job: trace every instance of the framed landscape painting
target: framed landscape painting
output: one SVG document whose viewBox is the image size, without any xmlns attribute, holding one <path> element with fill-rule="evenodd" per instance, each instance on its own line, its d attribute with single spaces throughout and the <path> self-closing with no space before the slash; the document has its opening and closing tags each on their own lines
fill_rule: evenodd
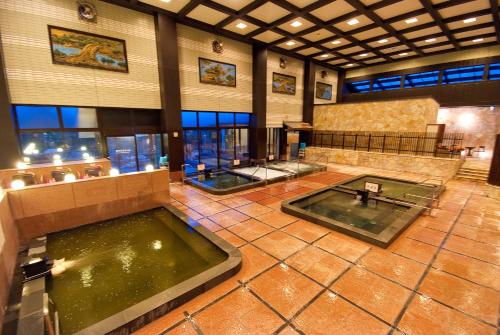
<svg viewBox="0 0 500 335">
<path fill-rule="evenodd" d="M 295 95 L 296 89 L 296 77 L 291 76 L 282 74 L 276 73 L 273 72 L 272 83 L 272 92 L 275 93 L 291 95 Z"/>
<path fill-rule="evenodd" d="M 52 59 L 54 64 L 58 64 L 83 67 L 128 73 L 128 65 L 125 41 L 120 39 L 59 27 L 48 26 Z"/>
<path fill-rule="evenodd" d="M 220 62 L 203 58 L 199 58 L 199 75 L 201 83 L 217 85 L 224 86 L 236 87 L 236 65 Z"/>
<path fill-rule="evenodd" d="M 316 98 L 321 99 L 327 100 L 331 100 L 332 98 L 332 85 L 320 82 L 316 82 Z"/>
</svg>

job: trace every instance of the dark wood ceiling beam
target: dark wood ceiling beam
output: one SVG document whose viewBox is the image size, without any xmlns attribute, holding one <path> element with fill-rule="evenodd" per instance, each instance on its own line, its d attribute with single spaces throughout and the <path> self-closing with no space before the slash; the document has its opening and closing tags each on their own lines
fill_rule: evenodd
<svg viewBox="0 0 500 335">
<path fill-rule="evenodd" d="M 274 21 L 270 24 L 259 28 L 247 34 L 246 36 L 251 37 L 256 36 L 268 30 L 271 30 L 297 17 L 297 15 L 293 13 L 291 13 L 281 18 Z"/>
<path fill-rule="evenodd" d="M 497 42 L 500 42 L 500 21 L 499 8 L 497 0 L 490 0 L 491 9 L 491 13 L 493 17 L 495 27 L 497 38 Z"/>
<path fill-rule="evenodd" d="M 447 26 L 443 21 L 443 19 L 439 13 L 434 7 L 431 1 L 432 0 L 419 0 L 420 2 L 429 13 L 440 28 L 447 36 L 453 45 L 455 49 L 460 50 L 460 46 L 453 35 L 450 31 Z"/>
<path fill-rule="evenodd" d="M 205 1 L 203 0 L 192 0 L 187 4 L 177 13 L 178 17 L 182 19 L 200 4 L 201 4 Z"/>
<path fill-rule="evenodd" d="M 256 0 L 258 1 L 253 1 L 249 4 L 238 11 L 236 15 L 231 15 L 214 26 L 218 28 L 222 28 L 231 23 L 237 20 L 242 18 L 249 13 L 262 5 L 268 1 L 266 0 Z"/>
</svg>

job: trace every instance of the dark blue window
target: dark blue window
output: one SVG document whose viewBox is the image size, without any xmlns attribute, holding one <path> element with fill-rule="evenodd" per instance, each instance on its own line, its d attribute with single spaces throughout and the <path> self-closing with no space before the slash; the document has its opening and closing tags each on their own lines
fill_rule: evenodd
<svg viewBox="0 0 500 335">
<path fill-rule="evenodd" d="M 373 84 L 372 91 L 380 91 L 391 90 L 400 89 L 401 87 L 401 76 L 392 76 L 394 77 L 379 78 L 375 79 Z"/>
<path fill-rule="evenodd" d="M 234 126 L 234 113 L 218 113 L 219 122 L 219 126 Z"/>
<path fill-rule="evenodd" d="M 96 109 L 92 108 L 66 107 L 61 107 L 61 111 L 63 122 L 65 128 L 97 128 L 97 122 Z"/>
<path fill-rule="evenodd" d="M 212 112 L 200 112 L 198 113 L 199 117 L 199 127 L 216 127 L 216 113 Z"/>
<path fill-rule="evenodd" d="M 472 82 L 481 81 L 483 77 L 484 71 L 484 65 L 478 65 L 474 66 L 470 66 L 450 69 L 443 70 L 442 84 L 450 84 Z"/>
<path fill-rule="evenodd" d="M 57 108 L 53 106 L 17 106 L 15 107 L 19 128 L 22 129 L 36 129 L 59 128 L 60 126 L 58 117 Z"/>
<path fill-rule="evenodd" d="M 236 113 L 235 116 L 236 122 L 236 126 L 248 126 L 250 121 L 250 114 L 248 113 Z"/>
<path fill-rule="evenodd" d="M 500 80 L 500 63 L 493 63 L 495 64 L 490 64 L 489 68 L 488 79 L 491 80 Z"/>
<path fill-rule="evenodd" d="M 365 80 L 363 81 L 359 81 L 355 82 L 347 83 L 347 88 L 350 93 L 365 93 L 370 91 L 370 80 Z"/>
<path fill-rule="evenodd" d="M 197 113 L 195 112 L 187 112 L 183 111 L 182 114 L 182 126 L 185 127 L 197 127 Z"/>
<path fill-rule="evenodd" d="M 434 86 L 438 84 L 439 71 L 431 71 L 425 72 L 405 75 L 405 82 L 404 87 L 407 88 L 421 87 L 430 86 Z"/>
</svg>

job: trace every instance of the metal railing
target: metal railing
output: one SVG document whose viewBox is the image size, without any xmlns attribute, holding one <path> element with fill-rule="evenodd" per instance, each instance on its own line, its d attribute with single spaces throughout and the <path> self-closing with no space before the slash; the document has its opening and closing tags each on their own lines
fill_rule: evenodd
<svg viewBox="0 0 500 335">
<path fill-rule="evenodd" d="M 463 149 L 462 145 L 464 133 L 445 133 L 441 136 L 435 133 L 415 132 L 379 132 L 345 131 L 334 131 L 318 130 L 313 132 L 313 138 L 312 145 L 318 147 L 345 149 L 363 151 L 389 153 L 424 156 L 428 156 L 459 159 Z"/>
</svg>

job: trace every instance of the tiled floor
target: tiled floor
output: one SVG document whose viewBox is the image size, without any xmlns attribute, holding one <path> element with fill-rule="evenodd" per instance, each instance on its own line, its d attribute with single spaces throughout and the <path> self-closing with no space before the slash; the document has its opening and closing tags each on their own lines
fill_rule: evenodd
<svg viewBox="0 0 500 335">
<path fill-rule="evenodd" d="M 281 212 L 279 203 L 283 200 L 362 173 L 369 173 L 421 181 L 428 177 L 421 175 L 337 165 L 324 172 L 289 181 L 225 196 L 214 196 L 188 186 L 172 185 L 171 193 L 176 206 L 240 249 L 243 259 L 241 271 L 235 276 L 141 329 L 136 334 L 321 334 L 451 334 L 499 335 L 500 279 L 500 202 L 483 196 L 483 185 L 465 181 L 449 180 L 439 208 L 431 216 L 422 215 L 386 250 L 365 243 Z"/>
</svg>

